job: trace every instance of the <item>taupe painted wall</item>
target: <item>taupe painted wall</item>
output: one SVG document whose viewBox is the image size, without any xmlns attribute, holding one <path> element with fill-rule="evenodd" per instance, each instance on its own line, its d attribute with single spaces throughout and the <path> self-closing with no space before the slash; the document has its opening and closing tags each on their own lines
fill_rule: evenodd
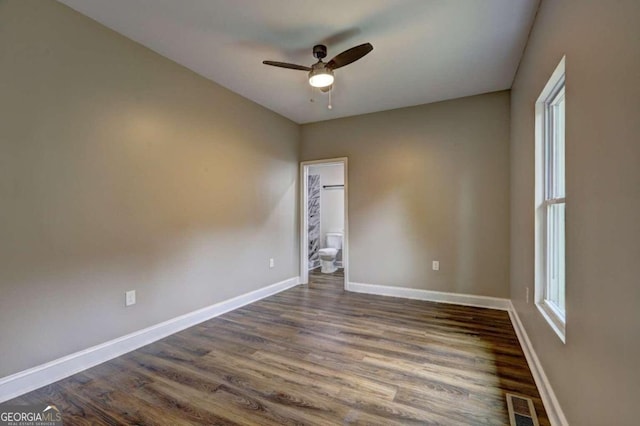
<svg viewBox="0 0 640 426">
<path fill-rule="evenodd" d="M 512 90 L 511 109 L 511 297 L 571 425 L 638 425 L 638 404 L 640 393 L 640 249 L 640 28 L 640 4 L 637 0 L 607 1 L 543 1 Z M 563 54 L 566 54 L 566 173 L 567 311 L 566 344 L 562 343 L 532 304 L 525 304 L 526 288 L 534 289 L 534 103 Z"/>
<path fill-rule="evenodd" d="M 13 373 L 217 302 L 298 275 L 297 224 L 297 185 L 299 126 L 183 68 L 54 1 L 1 1 L 0 11 L 0 377 Z M 136 288 L 139 304 L 124 308 L 124 292 Z M 275 258 L 275 269 L 268 269 L 269 257 Z"/>
<path fill-rule="evenodd" d="M 302 130 L 301 160 L 349 157 L 349 183 L 350 281 L 364 283 L 501 297 L 509 297 L 509 155 L 508 151 L 509 123 L 509 92 L 488 94 L 421 106 L 303 125 Z M 431 270 L 431 260 L 440 260 L 440 272 Z"/>
</svg>

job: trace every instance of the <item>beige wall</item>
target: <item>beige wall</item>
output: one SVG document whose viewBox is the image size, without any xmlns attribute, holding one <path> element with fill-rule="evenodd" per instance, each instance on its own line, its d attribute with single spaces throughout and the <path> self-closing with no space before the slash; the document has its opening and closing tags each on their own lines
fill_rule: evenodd
<svg viewBox="0 0 640 426">
<path fill-rule="evenodd" d="M 217 302 L 298 275 L 296 192 L 299 126 L 179 66 L 54 1 L 1 1 L 0 6 L 0 303 L 0 377 L 13 373 Z M 124 292 L 136 288 L 139 304 L 124 308 Z M 269 257 L 275 258 L 275 269 L 268 269 Z"/>
<path fill-rule="evenodd" d="M 512 90 L 511 128 L 511 296 L 570 425 L 634 425 L 638 423 L 638 404 L 640 393 L 640 223 L 640 2 L 633 0 L 615 1 L 543 1 Z M 534 275 L 534 103 L 563 54 L 566 54 L 566 170 L 567 312 L 566 345 L 560 341 L 533 305 L 525 302 L 526 287 L 533 289 Z"/>
<path fill-rule="evenodd" d="M 349 181 L 350 281 L 355 282 L 501 297 L 508 297 L 509 229 L 508 139 L 509 133 L 509 92 L 500 92 L 427 105 L 304 125 L 302 129 L 301 160 L 311 160 L 346 156 L 349 160 Z M 431 260 L 440 260 L 440 272 L 431 271 Z"/>
</svg>

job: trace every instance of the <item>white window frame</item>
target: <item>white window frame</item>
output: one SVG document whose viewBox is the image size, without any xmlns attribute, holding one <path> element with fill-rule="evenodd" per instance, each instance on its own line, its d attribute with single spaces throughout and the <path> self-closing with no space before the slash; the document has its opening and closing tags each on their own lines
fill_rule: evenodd
<svg viewBox="0 0 640 426">
<path fill-rule="evenodd" d="M 556 139 L 553 107 L 558 98 L 565 96 L 565 57 L 563 57 L 548 81 L 537 100 L 535 107 L 535 239 L 535 304 L 539 311 L 562 341 L 566 343 L 566 302 L 564 311 L 550 300 L 549 292 L 552 287 L 552 278 L 547 263 L 547 254 L 550 249 L 547 237 L 550 231 L 547 225 L 547 216 L 551 206 L 555 204 L 562 204 L 566 206 L 565 193 L 558 197 L 553 190 L 553 174 L 547 180 L 548 172 L 552 160 L 551 155 L 547 151 L 550 144 L 554 143 Z M 566 296 L 566 275 L 563 280 L 565 284 L 564 292 Z M 563 247 L 567 246 L 563 234 Z M 562 267 L 563 273 L 565 269 L 566 259 Z"/>
</svg>

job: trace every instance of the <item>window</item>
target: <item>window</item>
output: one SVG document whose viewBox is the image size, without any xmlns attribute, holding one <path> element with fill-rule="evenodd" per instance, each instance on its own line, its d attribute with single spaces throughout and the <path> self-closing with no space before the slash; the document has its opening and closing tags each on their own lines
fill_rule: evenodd
<svg viewBox="0 0 640 426">
<path fill-rule="evenodd" d="M 565 306 L 565 134 L 565 58 L 563 57 L 538 99 L 536 105 L 536 198 L 535 202 L 536 228 L 536 257 L 535 298 L 536 304 L 545 319 L 564 342 L 565 338 L 566 313 Z"/>
</svg>

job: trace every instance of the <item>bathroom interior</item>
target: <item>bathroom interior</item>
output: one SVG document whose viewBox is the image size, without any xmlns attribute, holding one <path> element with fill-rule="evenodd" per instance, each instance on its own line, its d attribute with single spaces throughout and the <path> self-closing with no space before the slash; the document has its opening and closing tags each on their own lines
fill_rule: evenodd
<svg viewBox="0 0 640 426">
<path fill-rule="evenodd" d="M 308 170 L 308 245 L 308 262 L 310 274 L 327 274 L 340 275 L 345 265 L 343 259 L 344 227 L 344 163 L 323 163 L 310 166 Z"/>
</svg>

